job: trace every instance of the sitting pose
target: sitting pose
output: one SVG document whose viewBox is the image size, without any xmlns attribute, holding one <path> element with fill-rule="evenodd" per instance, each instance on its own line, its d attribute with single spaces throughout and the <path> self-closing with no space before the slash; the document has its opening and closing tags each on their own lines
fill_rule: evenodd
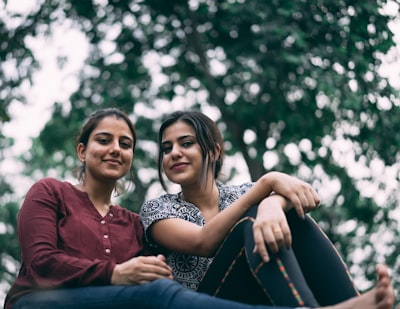
<svg viewBox="0 0 400 309">
<path fill-rule="evenodd" d="M 342 260 L 328 238 L 305 212 L 316 208 L 320 202 L 318 195 L 310 185 L 293 177 L 277 172 L 267 173 L 256 182 L 233 186 L 224 185 L 216 180 L 222 167 L 224 151 L 222 136 L 215 123 L 205 115 L 196 111 L 182 111 L 173 113 L 163 122 L 159 131 L 159 175 L 162 186 L 167 190 L 162 173 L 172 182 L 180 185 L 181 191 L 176 194 L 165 194 L 142 205 L 140 213 L 147 239 L 151 245 L 166 254 L 167 262 L 173 271 L 174 279 L 190 289 L 227 299 L 253 304 L 296 307 L 314 307 L 334 305 L 359 295 Z"/>
<path fill-rule="evenodd" d="M 130 119 L 118 109 L 104 109 L 96 112 L 90 117 L 83 127 L 77 141 L 77 153 L 82 164 L 79 177 L 80 182 L 74 185 L 70 183 L 50 178 L 43 179 L 34 184 L 27 193 L 18 217 L 18 235 L 22 253 L 22 264 L 18 277 L 6 296 L 4 309 L 193 309 L 215 308 L 220 309 L 273 309 L 265 306 L 254 306 L 213 297 L 183 287 L 172 279 L 172 272 L 163 255 L 150 255 L 143 242 L 143 228 L 137 214 L 112 203 L 111 199 L 113 192 L 117 187 L 117 181 L 130 172 L 136 141 L 136 131 Z M 377 269 L 377 284 L 371 291 L 362 296 L 337 305 L 335 309 L 357 308 L 362 309 L 390 309 L 394 299 L 393 292 L 387 268 L 381 264 Z"/>
</svg>

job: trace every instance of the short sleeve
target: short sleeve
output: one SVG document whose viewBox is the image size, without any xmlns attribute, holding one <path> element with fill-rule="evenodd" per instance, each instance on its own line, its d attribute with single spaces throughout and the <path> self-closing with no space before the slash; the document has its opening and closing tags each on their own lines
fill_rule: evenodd
<svg viewBox="0 0 400 309">
<path fill-rule="evenodd" d="M 155 245 L 149 236 L 148 231 L 152 224 L 160 220 L 171 218 L 175 218 L 179 217 L 176 212 L 177 204 L 172 195 L 168 194 L 155 199 L 150 200 L 145 202 L 142 206 L 140 210 L 140 217 L 145 231 L 145 235 L 147 240 L 151 245 Z"/>
<path fill-rule="evenodd" d="M 228 185 L 230 186 L 224 185 L 219 183 L 218 185 L 220 194 L 220 205 L 221 209 L 226 209 L 224 208 L 228 207 L 249 190 L 249 189 L 255 184 L 251 182 L 247 182 L 240 185 Z"/>
</svg>

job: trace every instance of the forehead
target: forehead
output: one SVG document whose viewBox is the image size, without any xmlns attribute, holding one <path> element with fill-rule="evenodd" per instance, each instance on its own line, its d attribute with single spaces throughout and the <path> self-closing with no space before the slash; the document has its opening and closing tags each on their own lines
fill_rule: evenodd
<svg viewBox="0 0 400 309">
<path fill-rule="evenodd" d="M 189 124 L 188 123 L 181 120 L 178 120 L 178 121 L 172 124 L 165 129 L 162 136 L 162 142 L 174 140 L 184 136 L 196 136 L 196 134 L 194 128 Z"/>
<path fill-rule="evenodd" d="M 99 121 L 99 122 L 96 127 L 93 131 L 92 134 L 97 134 L 103 132 L 110 133 L 116 135 L 127 136 L 133 139 L 133 136 L 129 126 L 123 118 L 118 118 L 115 116 L 108 116 Z"/>
</svg>

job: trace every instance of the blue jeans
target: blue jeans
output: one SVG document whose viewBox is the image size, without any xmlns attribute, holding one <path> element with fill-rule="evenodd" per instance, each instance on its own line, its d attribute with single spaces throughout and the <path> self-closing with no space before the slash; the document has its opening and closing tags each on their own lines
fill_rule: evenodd
<svg viewBox="0 0 400 309">
<path fill-rule="evenodd" d="M 13 309 L 113 309 L 165 309 L 169 308 L 174 309 L 210 309 L 214 308 L 219 309 L 272 309 L 272 307 L 248 305 L 214 297 L 187 289 L 172 280 L 165 279 L 161 279 L 146 284 L 133 286 L 96 286 L 73 288 L 68 288 L 34 292 L 26 295 L 20 298 L 13 307 Z M 287 307 L 279 307 L 282 309 L 291 309 Z"/>
</svg>

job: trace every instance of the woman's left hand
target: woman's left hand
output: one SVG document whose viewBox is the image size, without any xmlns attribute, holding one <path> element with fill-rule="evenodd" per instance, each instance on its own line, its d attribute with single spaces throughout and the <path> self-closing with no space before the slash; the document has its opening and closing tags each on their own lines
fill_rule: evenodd
<svg viewBox="0 0 400 309">
<path fill-rule="evenodd" d="M 290 208 L 293 207 L 295 208 L 298 215 L 302 218 L 304 218 L 304 214 L 318 207 L 320 203 L 320 198 L 318 194 L 314 188 L 309 184 L 295 177 L 279 172 L 269 172 L 262 177 L 272 184 L 272 191 L 283 196 L 287 198 L 290 203 Z"/>
<path fill-rule="evenodd" d="M 260 202 L 258 209 L 256 218 L 253 225 L 253 230 L 255 245 L 253 252 L 259 254 L 265 262 L 269 262 L 269 257 L 267 245 L 271 252 L 276 253 L 283 247 L 288 248 L 290 247 L 292 242 L 291 233 L 284 210 L 285 204 L 286 203 L 285 198 L 279 195 L 271 195 Z"/>
</svg>

